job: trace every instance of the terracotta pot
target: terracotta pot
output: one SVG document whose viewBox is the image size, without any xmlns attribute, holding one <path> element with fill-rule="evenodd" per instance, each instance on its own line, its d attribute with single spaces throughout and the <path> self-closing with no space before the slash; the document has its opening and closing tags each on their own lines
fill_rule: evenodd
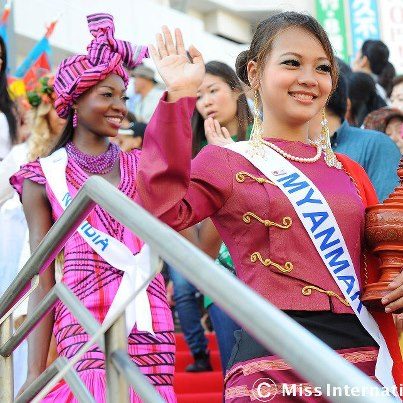
<svg viewBox="0 0 403 403">
<path fill-rule="evenodd" d="M 368 207 L 366 211 L 365 234 L 367 244 L 369 248 L 374 254 L 380 258 L 380 267 L 379 265 L 380 277 L 378 282 L 366 285 L 364 288 L 364 293 L 361 300 L 368 307 L 378 310 L 384 311 L 384 306 L 381 302 L 382 297 L 389 293 L 388 284 L 403 270 L 403 157 L 399 164 L 398 173 L 400 180 L 400 184 L 384 203 Z"/>
</svg>

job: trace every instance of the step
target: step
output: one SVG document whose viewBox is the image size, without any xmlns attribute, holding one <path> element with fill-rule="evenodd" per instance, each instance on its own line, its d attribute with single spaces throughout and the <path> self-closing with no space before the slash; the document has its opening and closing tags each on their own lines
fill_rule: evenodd
<svg viewBox="0 0 403 403">
<path fill-rule="evenodd" d="M 174 389 L 177 394 L 189 393 L 193 394 L 202 393 L 202 394 L 215 392 L 218 393 L 222 393 L 223 387 L 223 376 L 221 371 L 215 371 L 213 372 L 193 373 L 179 372 L 175 373 L 174 380 Z"/>
<path fill-rule="evenodd" d="M 178 372 L 184 372 L 186 367 L 190 364 L 194 362 L 192 355 L 187 351 L 178 351 L 175 358 L 176 360 L 175 367 L 175 371 Z M 220 355 L 218 351 L 211 351 L 210 354 L 210 360 L 214 370 L 217 371 L 221 371 L 221 364 Z"/>
<path fill-rule="evenodd" d="M 176 351 L 189 351 L 189 349 L 185 339 L 183 333 L 175 333 L 176 343 Z M 217 342 L 215 333 L 207 333 L 205 335 L 208 340 L 208 349 L 211 351 L 218 351 L 218 344 Z"/>
<path fill-rule="evenodd" d="M 219 392 L 215 393 L 202 393 L 204 394 L 191 393 L 181 394 L 177 395 L 177 399 L 178 403 L 222 403 L 223 401 L 223 394 L 222 392 L 218 393 Z"/>
</svg>

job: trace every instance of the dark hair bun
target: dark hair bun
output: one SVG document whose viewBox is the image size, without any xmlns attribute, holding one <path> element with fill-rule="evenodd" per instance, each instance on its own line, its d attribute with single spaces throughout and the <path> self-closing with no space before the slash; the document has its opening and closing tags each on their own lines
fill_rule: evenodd
<svg viewBox="0 0 403 403">
<path fill-rule="evenodd" d="M 250 51 L 246 50 L 241 52 L 238 56 L 236 60 L 235 66 L 236 68 L 236 72 L 241 81 L 247 85 L 251 86 L 250 85 L 248 78 L 247 70 L 248 58 L 248 54 L 249 52 Z"/>
</svg>

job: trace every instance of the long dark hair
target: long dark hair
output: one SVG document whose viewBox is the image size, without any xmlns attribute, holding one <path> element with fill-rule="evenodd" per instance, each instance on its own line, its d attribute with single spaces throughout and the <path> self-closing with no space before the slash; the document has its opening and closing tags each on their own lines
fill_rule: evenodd
<svg viewBox="0 0 403 403">
<path fill-rule="evenodd" d="M 51 154 L 57 150 L 65 146 L 68 142 L 72 140 L 74 131 L 73 122 L 74 111 L 75 110 L 71 109 L 68 116 L 66 124 L 62 133 L 58 141 L 55 146 L 49 154 Z"/>
<path fill-rule="evenodd" d="M 0 46 L 2 54 L 2 64 L 0 72 L 0 110 L 6 116 L 9 128 L 9 133 L 12 144 L 15 144 L 17 141 L 17 128 L 16 109 L 14 104 L 10 97 L 8 92 L 7 75 L 7 53 L 5 44 L 3 39 L 0 35 Z"/>
<path fill-rule="evenodd" d="M 379 75 L 378 76 L 378 82 L 385 90 L 388 97 L 390 97 L 391 94 L 393 89 L 393 79 L 394 79 L 396 75 L 396 71 L 393 65 L 393 64 L 388 61 L 386 65 Z"/>
<path fill-rule="evenodd" d="M 348 95 L 351 102 L 351 117 L 353 120 L 352 125 L 359 127 L 362 125 L 365 118 L 369 113 L 382 107 L 386 106 L 385 101 L 377 94 L 375 82 L 370 75 L 362 72 L 353 72 L 348 79 Z"/>
<path fill-rule="evenodd" d="M 221 78 L 231 89 L 233 91 L 239 92 L 239 96 L 237 100 L 237 109 L 236 116 L 237 114 L 239 128 L 237 136 L 237 140 L 245 140 L 248 125 L 252 123 L 253 118 L 248 105 L 246 97 L 244 93 L 242 85 L 234 70 L 226 64 L 218 61 L 211 61 L 206 64 L 206 73 Z M 193 157 L 199 152 L 202 147 L 202 143 L 206 140 L 204 128 L 204 120 L 200 113 L 196 110 L 195 110 L 192 117 L 193 143 Z"/>
</svg>

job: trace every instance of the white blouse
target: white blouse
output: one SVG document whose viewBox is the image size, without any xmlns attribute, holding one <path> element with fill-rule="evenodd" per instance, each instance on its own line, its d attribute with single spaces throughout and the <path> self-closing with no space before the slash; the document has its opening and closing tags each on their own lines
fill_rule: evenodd
<svg viewBox="0 0 403 403">
<path fill-rule="evenodd" d="M 12 144 L 10 138 L 9 127 L 7 119 L 4 113 L 0 111 L 0 160 L 5 158 L 5 157 L 9 152 L 11 149 Z"/>
</svg>

